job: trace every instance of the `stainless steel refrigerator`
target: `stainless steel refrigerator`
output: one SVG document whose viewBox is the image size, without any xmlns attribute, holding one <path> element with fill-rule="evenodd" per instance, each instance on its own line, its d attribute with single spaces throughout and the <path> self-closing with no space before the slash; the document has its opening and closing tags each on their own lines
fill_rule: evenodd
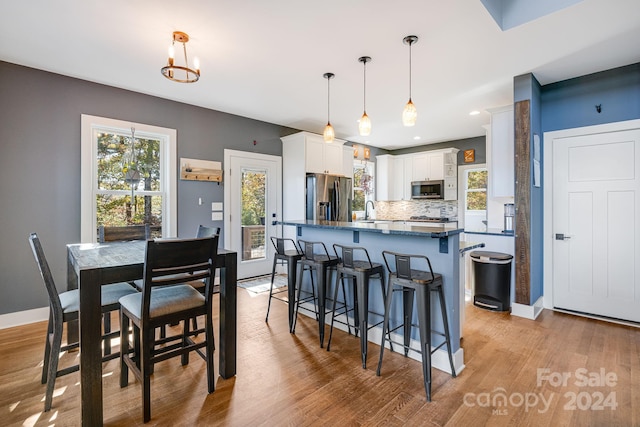
<svg viewBox="0 0 640 427">
<path fill-rule="evenodd" d="M 308 173 L 306 176 L 306 219 L 313 220 L 347 221 L 352 222 L 352 179 L 345 177 L 333 175 Z"/>
</svg>

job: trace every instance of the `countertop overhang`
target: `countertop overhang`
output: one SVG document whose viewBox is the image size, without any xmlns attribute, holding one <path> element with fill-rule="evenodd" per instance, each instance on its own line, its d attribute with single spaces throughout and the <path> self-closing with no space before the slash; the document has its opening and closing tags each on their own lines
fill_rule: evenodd
<svg viewBox="0 0 640 427">
<path fill-rule="evenodd" d="M 282 221 L 277 221 L 276 224 L 289 226 L 319 228 L 378 233 L 387 234 L 420 236 L 436 238 L 446 238 L 463 233 L 465 229 L 459 228 L 455 225 L 410 225 L 398 222 L 384 222 L 380 223 L 370 222 L 348 222 L 317 220 L 284 220 Z"/>
</svg>

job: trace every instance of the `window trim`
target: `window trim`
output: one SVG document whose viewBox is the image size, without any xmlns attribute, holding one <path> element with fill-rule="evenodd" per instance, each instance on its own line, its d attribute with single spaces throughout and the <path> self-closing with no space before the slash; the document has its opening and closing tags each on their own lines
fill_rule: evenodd
<svg viewBox="0 0 640 427">
<path fill-rule="evenodd" d="M 467 185 L 468 183 L 468 177 L 469 173 L 479 171 L 486 171 L 488 176 L 488 167 L 477 167 L 475 168 L 469 168 L 463 171 L 464 177 L 464 189 L 463 191 L 464 195 L 463 202 L 464 208 L 464 212 L 471 214 L 480 214 L 483 212 L 487 213 L 488 207 L 488 196 L 489 198 L 488 189 L 488 184 L 486 188 L 469 189 Z M 476 210 L 467 208 L 467 195 L 471 192 L 484 192 L 486 195 L 486 206 L 484 210 Z"/>
<path fill-rule="evenodd" d="M 82 114 L 81 121 L 81 242 L 86 243 L 97 242 L 96 231 L 97 227 L 95 195 L 99 193 L 97 179 L 97 147 L 93 140 L 94 131 L 114 131 L 126 134 L 130 132 L 130 127 L 135 127 L 137 136 L 150 137 L 160 140 L 161 176 L 167 179 L 161 179 L 161 187 L 160 192 L 167 196 L 163 197 L 162 232 L 162 237 L 177 237 L 177 130 L 138 123 Z"/>
<path fill-rule="evenodd" d="M 354 159 L 353 162 L 351 179 L 352 177 L 352 201 L 355 197 L 354 194 L 357 189 L 363 189 L 355 185 L 355 168 L 368 169 L 372 177 L 372 181 L 374 186 L 373 190 L 370 194 L 365 193 L 365 210 L 352 210 L 353 213 L 364 214 L 366 208 L 366 204 L 368 200 L 375 201 L 375 182 L 376 184 L 375 175 L 375 162 L 369 161 L 368 160 Z"/>
</svg>

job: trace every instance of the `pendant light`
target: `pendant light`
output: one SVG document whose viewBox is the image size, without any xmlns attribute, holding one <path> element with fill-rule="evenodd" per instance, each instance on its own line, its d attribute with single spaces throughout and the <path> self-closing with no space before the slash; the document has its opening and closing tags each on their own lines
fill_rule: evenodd
<svg viewBox="0 0 640 427">
<path fill-rule="evenodd" d="M 370 56 L 364 56 L 357 59 L 364 64 L 363 65 L 364 72 L 363 73 L 363 110 L 363 114 L 359 122 L 359 134 L 362 136 L 366 136 L 370 135 L 371 131 L 371 121 L 369 117 L 366 112 L 366 64 L 372 60 Z"/>
<path fill-rule="evenodd" d="M 404 44 L 409 44 L 409 102 L 405 105 L 402 116 L 403 125 L 409 127 L 415 125 L 417 117 L 417 111 L 415 106 L 412 101 L 411 94 L 411 74 L 412 68 L 411 59 L 412 61 L 411 50 L 412 44 L 417 43 L 418 37 L 414 35 L 409 35 L 411 36 L 406 36 L 403 40 Z"/>
<path fill-rule="evenodd" d="M 332 73 L 326 73 L 322 76 L 327 80 L 328 92 L 327 90 L 328 98 L 327 105 L 328 117 L 328 121 L 323 133 L 324 141 L 327 143 L 332 143 L 335 137 L 335 133 L 333 128 L 330 122 L 330 80 L 336 76 Z"/>
<path fill-rule="evenodd" d="M 200 64 L 198 58 L 194 58 L 193 67 L 190 67 L 188 61 L 186 44 L 189 40 L 188 34 L 180 31 L 174 31 L 172 43 L 170 45 L 168 51 L 168 58 L 167 65 L 161 68 L 161 73 L 168 79 L 176 82 L 185 83 L 190 83 L 197 82 L 200 77 Z M 183 65 L 178 65 L 175 56 L 175 46 L 176 42 L 182 44 L 184 57 Z"/>
</svg>

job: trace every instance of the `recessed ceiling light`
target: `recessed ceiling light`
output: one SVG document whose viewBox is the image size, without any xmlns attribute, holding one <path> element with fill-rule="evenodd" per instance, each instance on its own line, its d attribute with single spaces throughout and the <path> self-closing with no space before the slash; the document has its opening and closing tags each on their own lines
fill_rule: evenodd
<svg viewBox="0 0 640 427">
<path fill-rule="evenodd" d="M 480 114 L 480 111 L 476 110 L 472 111 L 468 114 L 472 116 Z"/>
<path fill-rule="evenodd" d="M 414 136 L 414 140 L 419 140 L 422 138 L 419 136 Z"/>
</svg>

